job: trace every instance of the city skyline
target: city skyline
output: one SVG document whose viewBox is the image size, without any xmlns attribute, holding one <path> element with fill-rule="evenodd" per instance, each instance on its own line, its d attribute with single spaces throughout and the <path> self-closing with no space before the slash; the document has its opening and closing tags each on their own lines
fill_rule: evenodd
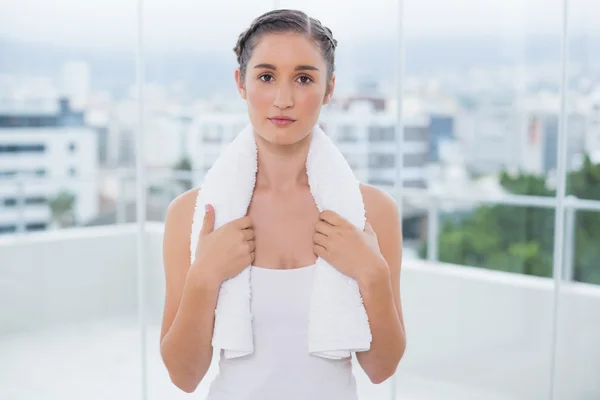
<svg viewBox="0 0 600 400">
<path fill-rule="evenodd" d="M 535 37 L 514 47 L 509 43 L 488 38 L 473 37 L 464 40 L 448 39 L 408 39 L 405 48 L 405 76 L 429 77 L 438 80 L 455 73 L 455 80 L 467 76 L 470 71 L 487 70 L 496 72 L 501 68 L 511 75 L 517 73 L 521 79 L 531 80 L 537 78 L 545 84 L 550 83 L 558 90 L 560 75 L 560 39 L 556 37 Z M 117 96 L 122 96 L 135 82 L 135 53 L 133 48 L 128 51 L 117 51 L 71 48 L 61 44 L 55 45 L 8 40 L 0 38 L 0 53 L 10 55 L 0 59 L 0 73 L 10 76 L 35 77 L 45 76 L 54 77 L 60 74 L 63 63 L 78 59 L 88 63 L 91 70 L 93 89 L 108 90 Z M 164 52 L 145 48 L 146 81 L 166 84 L 183 83 L 194 96 L 205 97 L 223 91 L 235 94 L 233 72 L 237 66 L 233 52 L 228 47 L 219 52 L 179 51 Z M 397 55 L 393 52 L 397 43 L 391 39 L 341 46 L 337 51 L 336 58 L 337 92 L 352 92 L 356 83 L 364 80 L 377 81 L 386 94 L 395 87 Z M 584 36 L 570 40 L 569 58 L 571 63 L 571 73 L 576 73 L 579 67 L 585 68 L 592 78 L 600 62 L 600 41 L 592 41 Z"/>
</svg>

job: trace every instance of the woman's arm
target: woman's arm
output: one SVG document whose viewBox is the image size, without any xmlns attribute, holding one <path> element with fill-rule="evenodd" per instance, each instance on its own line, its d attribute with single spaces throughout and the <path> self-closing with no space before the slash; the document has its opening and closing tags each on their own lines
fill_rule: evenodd
<svg viewBox="0 0 600 400">
<path fill-rule="evenodd" d="M 390 195 L 372 186 L 360 185 L 366 209 L 367 219 L 371 224 L 377 236 L 380 250 L 386 262 L 371 269 L 371 273 L 358 283 L 369 319 L 372 337 L 370 350 L 356 353 L 359 363 L 373 383 L 381 383 L 393 375 L 406 347 L 406 337 L 403 319 L 400 294 L 400 282 L 402 251 L 401 223 L 396 202 Z"/>
<path fill-rule="evenodd" d="M 166 217 L 163 244 L 163 254 L 166 282 L 166 294 L 160 341 L 161 356 L 173 383 L 185 392 L 192 393 L 205 375 L 212 361 L 213 349 L 211 344 L 213 331 L 215 309 L 220 285 L 211 276 L 203 276 L 206 269 L 190 268 L 190 235 L 194 209 L 198 189 L 193 189 L 179 196 L 169 205 Z"/>
</svg>

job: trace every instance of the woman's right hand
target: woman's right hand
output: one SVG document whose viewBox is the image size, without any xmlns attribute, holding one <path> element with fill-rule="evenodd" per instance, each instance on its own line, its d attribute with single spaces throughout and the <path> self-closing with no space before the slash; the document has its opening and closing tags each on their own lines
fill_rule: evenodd
<svg viewBox="0 0 600 400">
<path fill-rule="evenodd" d="M 229 222 L 218 229 L 214 231 L 215 215 L 215 210 L 211 205 L 207 205 L 205 214 L 196 249 L 196 257 L 191 269 L 199 269 L 216 279 L 219 284 L 226 280 L 234 277 L 247 267 L 253 263 L 255 246 L 251 217 L 246 216 Z"/>
</svg>

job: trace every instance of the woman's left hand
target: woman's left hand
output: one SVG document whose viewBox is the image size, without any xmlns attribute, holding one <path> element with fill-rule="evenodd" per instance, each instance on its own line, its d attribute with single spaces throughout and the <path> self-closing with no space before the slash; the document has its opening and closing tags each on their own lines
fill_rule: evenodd
<svg viewBox="0 0 600 400">
<path fill-rule="evenodd" d="M 366 221 L 364 231 L 362 231 L 336 213 L 328 209 L 320 213 L 313 238 L 315 254 L 322 258 L 341 272 L 359 282 L 378 267 L 387 263 L 381 253 L 376 235 L 371 225 Z"/>
</svg>

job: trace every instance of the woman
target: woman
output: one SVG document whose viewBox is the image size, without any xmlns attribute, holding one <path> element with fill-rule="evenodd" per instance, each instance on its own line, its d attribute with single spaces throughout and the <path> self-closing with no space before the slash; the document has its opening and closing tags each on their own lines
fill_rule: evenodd
<svg viewBox="0 0 600 400">
<path fill-rule="evenodd" d="M 307 299 L 310 288 L 312 268 L 318 256 L 357 281 L 368 316 L 372 337 L 370 350 L 356 353 L 357 360 L 373 383 L 380 383 L 392 376 L 404 352 L 406 342 L 400 297 L 401 232 L 397 206 L 392 197 L 372 186 L 360 184 L 368 222 L 364 231 L 360 231 L 331 210 L 319 213 L 310 192 L 305 168 L 312 129 L 317 122 L 322 105 L 329 103 L 334 90 L 334 53 L 337 42 L 329 29 L 300 11 L 275 10 L 258 17 L 239 38 L 235 49 L 239 65 L 234 74 L 238 90 L 246 102 L 258 149 L 258 168 L 253 196 L 246 216 L 214 230 L 215 209 L 208 205 L 197 246 L 195 262 L 190 266 L 190 231 L 199 187 L 177 197 L 169 206 L 166 218 L 163 249 L 167 288 L 161 336 L 161 353 L 173 383 L 186 392 L 193 392 L 204 377 L 212 361 L 213 351 L 211 344 L 218 293 L 222 282 L 237 275 L 250 264 L 254 269 L 252 283 L 252 314 L 261 321 L 254 331 L 255 351 L 253 355 L 232 359 L 221 358 L 218 377 L 211 385 L 208 400 L 310 398 L 347 400 L 356 399 L 356 386 L 351 367 L 351 359 L 330 360 L 309 355 L 306 349 Z"/>
</svg>

